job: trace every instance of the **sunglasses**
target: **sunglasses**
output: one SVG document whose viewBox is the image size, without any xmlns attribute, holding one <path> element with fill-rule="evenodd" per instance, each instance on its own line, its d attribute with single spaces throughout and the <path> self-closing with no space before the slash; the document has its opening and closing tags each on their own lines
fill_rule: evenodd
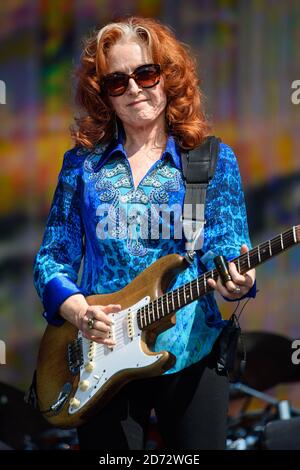
<svg viewBox="0 0 300 470">
<path fill-rule="evenodd" d="M 133 73 L 129 74 L 118 72 L 112 73 L 104 76 L 101 83 L 104 89 L 109 95 L 114 97 L 123 95 L 128 87 L 130 77 L 133 78 L 139 87 L 146 88 L 151 88 L 158 84 L 160 80 L 161 70 L 160 65 L 156 64 L 146 64 L 136 68 Z"/>
</svg>

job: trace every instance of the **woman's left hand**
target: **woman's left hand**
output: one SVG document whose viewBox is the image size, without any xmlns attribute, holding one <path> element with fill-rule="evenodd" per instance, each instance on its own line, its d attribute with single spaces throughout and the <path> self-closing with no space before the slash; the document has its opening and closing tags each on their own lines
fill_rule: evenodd
<svg viewBox="0 0 300 470">
<path fill-rule="evenodd" d="M 248 271 L 243 275 L 239 274 L 235 265 L 233 262 L 229 262 L 229 272 L 233 280 L 226 282 L 226 286 L 224 286 L 219 276 L 217 282 L 210 278 L 207 281 L 209 286 L 215 289 L 224 297 L 228 298 L 232 300 L 237 300 L 248 293 L 248 292 L 253 285 L 255 281 L 255 268 Z M 247 245 L 243 244 L 240 251 L 241 254 L 249 252 Z"/>
</svg>

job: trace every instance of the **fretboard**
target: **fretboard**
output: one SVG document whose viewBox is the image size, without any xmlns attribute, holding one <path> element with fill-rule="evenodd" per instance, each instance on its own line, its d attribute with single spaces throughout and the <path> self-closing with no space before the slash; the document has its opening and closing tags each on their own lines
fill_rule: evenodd
<svg viewBox="0 0 300 470">
<path fill-rule="evenodd" d="M 174 290 L 164 294 L 138 310 L 137 315 L 138 324 L 140 329 L 145 329 L 154 323 L 159 321 L 168 315 L 172 314 L 177 310 L 185 306 L 203 296 L 214 290 L 207 283 L 207 279 L 211 278 L 217 281 L 218 275 L 217 269 L 213 269 L 202 274 L 197 278 L 185 284 Z M 231 260 L 236 266 L 239 273 L 243 274 L 284 251 L 300 242 L 300 225 L 291 228 L 270 240 L 264 242 L 247 252 Z"/>
</svg>

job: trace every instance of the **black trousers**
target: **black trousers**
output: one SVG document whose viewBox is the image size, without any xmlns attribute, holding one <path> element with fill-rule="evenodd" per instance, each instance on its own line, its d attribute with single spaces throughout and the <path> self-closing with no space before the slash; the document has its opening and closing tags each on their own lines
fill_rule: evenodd
<svg viewBox="0 0 300 470">
<path fill-rule="evenodd" d="M 215 368 L 216 356 L 213 349 L 212 353 L 197 363 L 177 373 L 133 381 L 123 387 L 100 412 L 78 429 L 78 434 L 80 449 L 115 450 L 140 450 L 144 449 L 148 428 L 151 409 L 154 408 L 157 418 L 158 427 L 166 447 L 175 450 L 220 450 L 225 448 L 229 387 L 227 375 L 218 373 Z"/>
</svg>

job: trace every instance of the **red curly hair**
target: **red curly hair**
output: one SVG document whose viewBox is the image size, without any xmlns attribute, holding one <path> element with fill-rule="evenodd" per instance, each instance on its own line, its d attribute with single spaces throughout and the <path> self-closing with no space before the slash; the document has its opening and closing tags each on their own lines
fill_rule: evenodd
<svg viewBox="0 0 300 470">
<path fill-rule="evenodd" d="M 134 40 L 146 46 L 152 57 L 154 63 L 159 63 L 162 69 L 165 91 L 167 98 L 167 105 L 165 114 L 168 133 L 172 134 L 182 149 L 192 149 L 198 146 L 209 133 L 209 126 L 203 112 L 202 95 L 198 86 L 199 81 L 196 74 L 196 65 L 195 61 L 188 52 L 188 48 L 177 40 L 170 29 L 153 19 L 137 17 L 121 18 L 116 22 L 110 23 L 85 40 L 84 47 L 79 67 L 76 73 L 78 80 L 76 92 L 76 103 L 85 112 L 81 116 L 75 117 L 76 125 L 71 128 L 71 132 L 76 144 L 92 149 L 96 144 L 110 142 L 114 135 L 115 123 L 115 113 L 109 102 L 108 97 L 101 93 L 100 83 L 102 78 L 107 72 L 107 55 L 110 47 L 120 40 Z"/>
</svg>

